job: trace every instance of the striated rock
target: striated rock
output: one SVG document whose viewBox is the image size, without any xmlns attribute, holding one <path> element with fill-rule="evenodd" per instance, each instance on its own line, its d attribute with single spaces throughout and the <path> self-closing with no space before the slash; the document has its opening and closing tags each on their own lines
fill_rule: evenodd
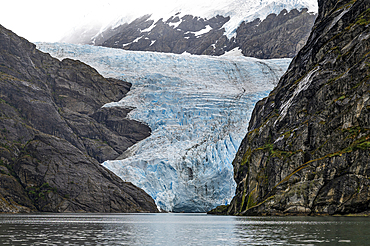
<svg viewBox="0 0 370 246">
<path fill-rule="evenodd" d="M 118 157 L 130 146 L 150 135 L 150 127 L 125 118 L 130 109 L 113 108 L 107 109 L 101 107 L 106 103 L 119 100 L 126 95 L 131 85 L 120 80 L 103 78 L 96 70 L 81 62 L 68 59 L 60 61 L 36 49 L 34 45 L 1 26 L 0 27 L 0 194 L 1 199 L 0 212 L 22 212 L 37 211 L 60 212 L 158 212 L 155 203 L 143 190 L 121 180 L 111 172 L 99 165 L 99 162 Z"/>
<path fill-rule="evenodd" d="M 36 210 L 35 206 L 29 198 L 28 195 L 21 185 L 14 176 L 11 175 L 5 166 L 1 166 L 0 183 L 0 211 L 8 213 L 23 213 L 30 212 Z"/>
<path fill-rule="evenodd" d="M 233 162 L 235 179 L 238 184 L 235 197 L 228 207 L 218 208 L 210 213 L 220 213 L 246 215 L 260 215 L 299 214 L 303 215 L 368 213 L 370 209 L 370 93 L 370 2 L 366 0 L 345 0 L 341 1 L 319 0 L 319 14 L 307 43 L 293 60 L 288 70 L 268 97 L 257 103 L 249 125 L 249 132 L 243 141 Z"/>
<path fill-rule="evenodd" d="M 33 140 L 29 141 L 21 152 L 16 163 L 13 167 L 23 186 L 39 211 L 59 212 L 154 212 L 152 199 L 142 190 L 129 183 L 124 182 L 115 175 L 84 154 L 65 140 L 49 135 L 40 134 L 35 136 Z"/>
</svg>

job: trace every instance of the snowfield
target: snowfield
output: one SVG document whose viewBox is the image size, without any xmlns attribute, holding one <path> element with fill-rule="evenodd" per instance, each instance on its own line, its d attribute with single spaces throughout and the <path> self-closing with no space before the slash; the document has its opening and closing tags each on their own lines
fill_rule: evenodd
<svg viewBox="0 0 370 246">
<path fill-rule="evenodd" d="M 66 57 L 83 61 L 96 69 L 105 77 L 112 77 L 131 82 L 133 86 L 127 96 L 120 101 L 107 104 L 103 107 L 132 107 L 129 117 L 149 125 L 152 130 L 152 135 L 128 149 L 118 160 L 109 160 L 102 164 L 126 181 L 130 181 L 150 194 L 162 210 L 177 212 L 205 212 L 219 205 L 229 203 L 234 195 L 236 186 L 233 177 L 232 161 L 241 142 L 247 131 L 248 122 L 255 103 L 271 91 L 287 68 L 291 59 L 262 60 L 240 56 L 240 52 L 234 51 L 221 57 L 199 56 L 186 54 L 180 55 L 160 53 L 127 51 L 94 46 L 53 43 L 38 43 L 37 47 L 41 50 L 61 59 Z"/>
</svg>

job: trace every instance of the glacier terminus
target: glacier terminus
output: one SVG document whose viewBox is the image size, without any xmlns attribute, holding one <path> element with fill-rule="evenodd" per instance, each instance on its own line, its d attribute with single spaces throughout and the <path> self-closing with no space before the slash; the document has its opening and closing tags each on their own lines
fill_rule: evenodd
<svg viewBox="0 0 370 246">
<path fill-rule="evenodd" d="M 262 60 L 234 55 L 237 50 L 220 57 L 200 56 L 184 54 L 180 55 L 171 54 L 122 50 L 95 46 L 58 43 L 36 43 L 39 49 L 59 59 L 68 58 L 81 60 L 98 70 L 103 76 L 116 78 L 132 83 L 131 91 L 122 100 L 104 105 L 104 107 L 117 107 L 134 108 L 127 117 L 147 124 L 152 130 L 151 136 L 134 145 L 115 160 L 108 160 L 102 164 L 126 181 L 131 182 L 146 191 L 155 201 L 158 207 L 163 210 L 175 212 L 205 212 L 217 206 L 229 203 L 234 196 L 236 186 L 233 176 L 232 161 L 244 136 L 246 135 L 249 119 L 256 102 L 267 95 L 274 87 L 289 65 L 291 59 Z"/>
</svg>

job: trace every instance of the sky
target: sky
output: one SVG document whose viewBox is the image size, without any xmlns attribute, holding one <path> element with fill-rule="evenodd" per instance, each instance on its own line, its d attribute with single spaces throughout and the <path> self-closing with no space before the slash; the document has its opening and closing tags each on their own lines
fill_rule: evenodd
<svg viewBox="0 0 370 246">
<path fill-rule="evenodd" d="M 132 21 L 136 18 L 148 14 L 153 14 L 151 19 L 167 18 L 177 12 L 188 13 L 205 18 L 214 16 L 215 12 L 225 16 L 234 16 L 228 23 L 231 25 L 230 30 L 235 29 L 235 24 L 238 24 L 246 15 L 246 11 L 257 11 L 262 7 L 276 2 L 296 6 L 300 4 L 316 12 L 317 6 L 317 0 L 65 0 L 61 1 L 45 0 L 2 0 L 1 6 L 0 23 L 1 25 L 32 42 L 57 42 L 69 34 L 74 33 L 73 30 L 81 30 L 81 27 L 98 27 L 98 29 L 117 23 L 123 23 Z M 267 14 L 268 10 L 260 12 Z M 89 28 L 83 28 L 84 31 Z"/>
<path fill-rule="evenodd" d="M 45 42 L 57 42 L 76 26 L 95 23 L 101 25 L 106 25 L 120 17 L 125 16 L 130 19 L 149 13 L 158 13 L 171 12 L 180 5 L 186 3 L 187 5 L 194 4 L 199 4 L 199 0 L 98 0 L 65 0 L 61 1 L 45 0 L 4 0 L 1 4 L 2 12 L 0 16 L 0 24 L 16 33 L 16 34 L 25 38 L 32 42 L 44 41 Z M 201 0 L 202 3 L 210 3 L 213 1 L 207 0 Z"/>
</svg>

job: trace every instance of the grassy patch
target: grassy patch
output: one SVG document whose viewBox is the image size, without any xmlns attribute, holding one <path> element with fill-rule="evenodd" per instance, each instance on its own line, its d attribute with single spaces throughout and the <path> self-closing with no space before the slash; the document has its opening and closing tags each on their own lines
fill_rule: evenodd
<svg viewBox="0 0 370 246">
<path fill-rule="evenodd" d="M 334 99 L 334 103 L 338 101 L 341 101 L 345 99 L 346 97 L 347 96 L 343 95 L 338 98 Z"/>
<path fill-rule="evenodd" d="M 57 191 L 58 190 L 54 187 L 52 187 L 46 182 L 39 186 L 40 187 L 35 186 L 31 186 L 26 188 L 26 190 L 28 193 L 29 198 L 35 202 L 37 202 L 41 199 L 45 199 L 45 194 L 52 192 L 56 193 Z"/>
<path fill-rule="evenodd" d="M 251 155 L 252 153 L 252 152 L 251 148 L 248 148 L 246 152 L 244 154 L 242 159 L 241 166 L 242 166 L 248 163 Z"/>
<path fill-rule="evenodd" d="M 368 9 L 361 14 L 358 18 L 355 24 L 360 25 L 365 25 L 365 26 L 369 24 L 370 24 L 370 8 Z"/>
<path fill-rule="evenodd" d="M 229 205 L 221 205 L 212 210 L 208 212 L 210 214 L 225 215 L 227 214 L 229 207 Z"/>
</svg>

